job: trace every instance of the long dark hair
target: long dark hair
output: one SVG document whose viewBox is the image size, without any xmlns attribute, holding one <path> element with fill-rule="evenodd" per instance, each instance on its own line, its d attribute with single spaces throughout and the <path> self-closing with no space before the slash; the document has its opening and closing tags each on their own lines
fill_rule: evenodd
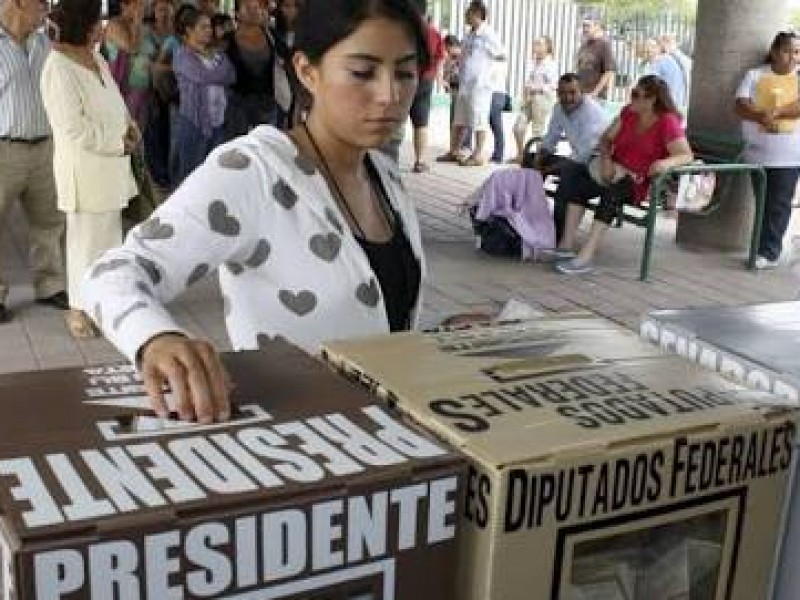
<svg viewBox="0 0 800 600">
<path fill-rule="evenodd" d="M 646 75 L 638 80 L 637 87 L 643 90 L 646 96 L 655 98 L 654 111 L 659 114 L 671 113 L 680 114 L 671 96 L 668 86 L 665 81 L 657 76 L 653 75 Z"/>
<path fill-rule="evenodd" d="M 290 31 L 290 26 L 283 13 L 282 8 L 285 0 L 278 0 L 276 9 L 274 15 L 275 30 L 279 35 L 284 36 Z M 295 30 L 298 23 L 300 12 L 304 3 L 304 0 L 296 0 L 298 7 L 298 17 L 291 26 Z"/>
<path fill-rule="evenodd" d="M 175 17 L 175 33 L 181 38 L 185 38 L 189 30 L 194 28 L 203 17 L 208 16 L 205 14 L 198 10 L 195 6 L 187 4 L 182 4 L 178 10 Z"/>
<path fill-rule="evenodd" d="M 47 31 L 49 37 L 54 41 L 79 46 L 87 43 L 92 30 L 101 19 L 101 0 L 62 0 L 49 12 Z"/>
<path fill-rule="evenodd" d="M 765 59 L 765 64 L 772 64 L 772 58 L 773 54 L 787 47 L 791 48 L 793 46 L 793 42 L 796 38 L 795 34 L 791 32 L 780 32 L 774 37 L 770 46 L 770 50 Z"/>
<path fill-rule="evenodd" d="M 306 0 L 301 5 L 297 20 L 294 50 L 304 53 L 312 64 L 318 64 L 328 50 L 352 34 L 366 20 L 377 17 L 382 17 L 404 26 L 414 42 L 419 70 L 425 70 L 432 62 L 427 42 L 427 37 L 422 20 L 417 10 L 409 0 Z"/>
</svg>

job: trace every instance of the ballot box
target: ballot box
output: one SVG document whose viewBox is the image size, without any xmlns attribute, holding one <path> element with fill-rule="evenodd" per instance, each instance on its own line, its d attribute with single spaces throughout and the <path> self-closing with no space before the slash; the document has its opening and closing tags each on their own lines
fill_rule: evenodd
<svg viewBox="0 0 800 600">
<path fill-rule="evenodd" d="M 658 346 L 666 353 L 677 354 L 753 388 L 771 390 L 793 404 L 800 402 L 800 302 L 781 302 L 734 307 L 713 307 L 694 309 L 653 311 L 643 318 L 640 328 L 642 338 Z M 800 595 L 800 482 L 795 470 L 790 498 L 785 508 L 784 533 L 776 569 L 773 598 L 777 600 L 797 600 Z"/>
<path fill-rule="evenodd" d="M 222 357 L 234 383 L 232 419 L 206 426 L 158 418 L 151 412 L 140 378 L 129 365 L 115 365 L 0 376 L 0 596 L 1 600 L 227 598 L 247 599 L 404 600 L 454 597 L 458 520 L 457 505 L 466 465 L 460 455 L 331 370 L 329 366 L 286 343 L 272 342 L 257 352 L 227 354 Z"/>
<path fill-rule="evenodd" d="M 385 401 L 463 452 L 469 461 L 461 518 L 458 598 L 462 600 L 590 600 L 748 600 L 766 598 L 794 447 L 796 410 L 766 392 L 754 392 L 680 358 L 655 355 L 628 333 L 608 324 L 593 340 L 572 320 L 547 320 L 455 331 L 399 334 L 325 344 L 323 356 L 346 376 L 379 394 Z"/>
</svg>

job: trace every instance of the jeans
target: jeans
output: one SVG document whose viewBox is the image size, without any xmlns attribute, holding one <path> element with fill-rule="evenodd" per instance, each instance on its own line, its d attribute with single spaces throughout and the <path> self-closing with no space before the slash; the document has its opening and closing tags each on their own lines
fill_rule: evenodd
<svg viewBox="0 0 800 600">
<path fill-rule="evenodd" d="M 790 221 L 795 190 L 800 174 L 800 167 L 790 167 L 788 168 L 765 168 L 766 174 L 766 181 L 765 204 L 758 255 L 772 261 L 776 260 L 780 257 L 782 250 L 782 240 Z"/>
<path fill-rule="evenodd" d="M 168 188 L 170 184 L 169 167 L 169 154 L 171 146 L 170 136 L 171 132 L 171 126 L 170 105 L 162 102 L 154 98 L 149 115 L 148 127 L 143 131 L 143 141 L 147 165 L 154 182 L 164 188 Z"/>
<path fill-rule="evenodd" d="M 208 153 L 224 141 L 224 130 L 223 126 L 218 127 L 213 130 L 210 138 L 204 137 L 202 132 L 192 121 L 181 115 L 177 115 L 176 126 L 174 133 L 174 137 L 177 162 L 176 169 L 176 177 L 173 183 L 176 187 L 197 167 L 204 161 Z"/>
<path fill-rule="evenodd" d="M 489 119 L 489 123 L 494 139 L 494 149 L 490 160 L 497 162 L 502 162 L 504 154 L 503 109 L 506 103 L 506 94 L 503 92 L 494 92 L 492 98 Z"/>
</svg>

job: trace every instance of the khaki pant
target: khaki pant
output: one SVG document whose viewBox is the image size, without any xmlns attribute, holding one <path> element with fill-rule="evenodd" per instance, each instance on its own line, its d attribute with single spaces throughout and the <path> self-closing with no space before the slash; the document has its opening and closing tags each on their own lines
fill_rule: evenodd
<svg viewBox="0 0 800 600">
<path fill-rule="evenodd" d="M 556 100 L 554 96 L 549 94 L 534 94 L 524 102 L 520 109 L 520 113 L 515 123 L 514 128 L 515 134 L 525 137 L 529 125 L 532 125 L 532 135 L 535 137 L 542 137 L 545 132 Z"/>
<path fill-rule="evenodd" d="M 68 293 L 71 307 L 75 309 L 80 309 L 92 314 L 91 307 L 84 306 L 81 291 L 81 287 L 85 276 L 89 268 L 105 251 L 120 246 L 122 242 L 122 228 L 120 211 L 96 213 L 67 213 L 67 232 L 66 241 Z"/>
<path fill-rule="evenodd" d="M 65 223 L 64 215 L 57 209 L 57 196 L 53 174 L 53 149 L 51 141 L 29 144 L 0 141 L 0 236 L 13 202 L 18 201 L 27 219 L 29 232 L 29 260 L 33 275 L 33 283 L 36 298 L 45 298 L 65 289 L 64 255 L 63 250 Z M 0 274 L 0 302 L 5 302 L 9 291 L 8 285 Z"/>
</svg>

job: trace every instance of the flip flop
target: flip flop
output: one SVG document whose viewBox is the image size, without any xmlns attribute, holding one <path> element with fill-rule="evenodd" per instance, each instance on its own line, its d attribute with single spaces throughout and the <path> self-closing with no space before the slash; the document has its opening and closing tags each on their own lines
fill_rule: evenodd
<svg viewBox="0 0 800 600">
<path fill-rule="evenodd" d="M 485 166 L 489 161 L 479 159 L 471 155 L 470 157 L 460 160 L 459 163 L 460 166 L 468 167 L 481 166 Z"/>
<path fill-rule="evenodd" d="M 430 166 L 425 163 L 421 161 L 416 161 L 411 170 L 415 173 L 424 173 L 430 171 Z"/>
<path fill-rule="evenodd" d="M 456 163 L 460 161 L 459 155 L 448 152 L 448 153 L 441 155 L 436 158 L 436 162 L 447 163 Z"/>
</svg>

